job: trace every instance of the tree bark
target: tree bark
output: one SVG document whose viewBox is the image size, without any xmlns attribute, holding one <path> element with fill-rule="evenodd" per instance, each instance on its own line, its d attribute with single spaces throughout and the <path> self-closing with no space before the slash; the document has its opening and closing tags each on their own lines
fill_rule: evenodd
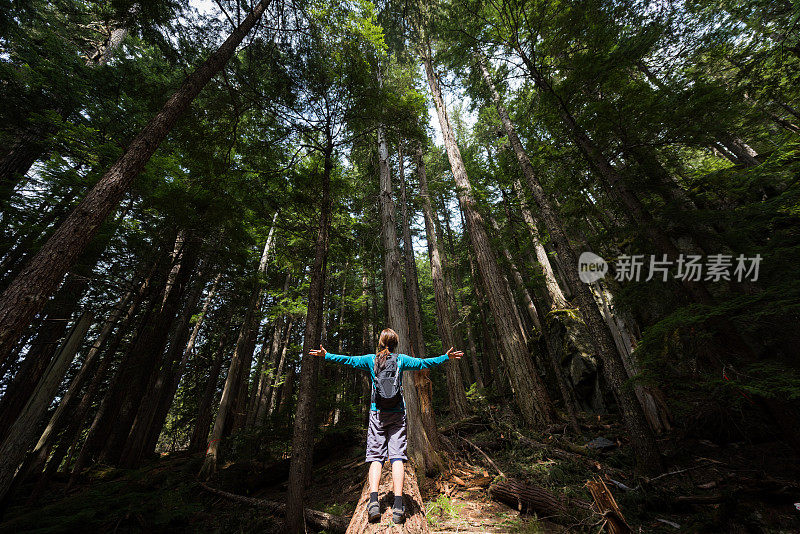
<svg viewBox="0 0 800 534">
<path fill-rule="evenodd" d="M 274 385 L 280 375 L 283 371 L 282 367 L 285 359 L 281 357 L 281 343 L 286 317 L 282 316 L 277 319 L 274 326 L 272 338 L 270 342 L 269 354 L 270 368 L 268 374 L 266 366 L 260 370 L 260 374 L 255 399 L 254 409 L 252 411 L 252 420 L 248 413 L 249 426 L 254 424 L 261 425 L 273 400 Z M 289 285 L 291 278 L 291 274 L 287 274 L 283 289 L 283 296 L 288 293 Z"/>
<path fill-rule="evenodd" d="M 57 470 L 66 454 L 72 442 L 72 448 L 76 448 L 79 441 L 79 431 L 82 427 L 97 392 L 100 388 L 110 367 L 114 361 L 118 349 L 123 339 L 127 334 L 130 326 L 144 298 L 151 291 L 159 265 L 159 257 L 153 263 L 148 273 L 138 288 L 134 302 L 129 306 L 122 320 L 108 345 L 102 360 L 87 389 L 74 412 L 70 414 L 70 421 L 63 434 L 64 438 L 57 447 L 47 465 L 44 477 L 49 476 Z M 73 477 L 77 476 L 81 469 L 80 456 L 73 472 Z M 97 427 L 98 420 L 96 417 L 89 432 L 89 437 Z M 87 453 L 84 457 L 84 461 L 88 461 L 88 446 Z M 74 482 L 75 478 L 70 478 L 70 485 Z M 98 350 L 103 347 L 96 343 Z"/>
<path fill-rule="evenodd" d="M 578 273 L 578 259 L 568 240 L 563 224 L 537 177 L 505 107 L 488 72 L 483 57 L 478 57 L 484 79 L 490 90 L 502 123 L 538 207 L 543 221 L 555 245 L 570 286 L 576 291 L 577 304 L 592 339 L 604 364 L 606 380 L 617 400 L 636 455 L 639 468 L 646 471 L 655 471 L 661 467 L 661 459 L 656 442 L 640 404 L 634 393 L 623 385 L 627 378 L 621 358 L 615 347 L 613 339 L 605 325 L 590 290 L 587 285 L 580 281 Z M 537 86 L 544 81 L 536 78 Z"/>
<path fill-rule="evenodd" d="M 472 247 L 486 290 L 490 308 L 494 317 L 502 352 L 506 360 L 507 369 L 514 388 L 515 399 L 525 422 L 531 425 L 543 425 L 553 422 L 556 418 L 552 403 L 542 382 L 534 368 L 525 343 L 518 328 L 514 324 L 516 320 L 511 310 L 514 303 L 510 301 L 485 229 L 484 223 L 475 203 L 470 182 L 456 142 L 429 53 L 423 53 L 423 60 L 430 88 L 437 111 L 447 153 L 458 190 L 458 197 L 466 218 L 467 229 Z"/>
<path fill-rule="evenodd" d="M 141 315 L 141 323 L 126 350 L 109 385 L 83 444 L 73 472 L 74 477 L 92 461 L 96 460 L 105 451 L 110 451 L 109 447 L 112 440 L 114 431 L 123 432 L 122 419 L 119 415 L 124 405 L 129 411 L 133 409 L 134 401 L 126 395 L 140 395 L 149 377 L 148 367 L 158 362 L 169 331 L 168 326 L 172 318 L 158 317 L 167 284 L 167 277 L 174 263 L 168 260 L 169 254 L 162 252 L 158 262 L 158 267 L 153 282 L 147 284 L 148 297 L 147 304 Z M 117 436 L 115 443 L 116 447 L 124 443 L 124 438 Z M 169 307 L 177 304 L 172 299 Z"/>
<path fill-rule="evenodd" d="M 262 423 L 264 417 L 272 416 L 278 404 L 278 396 L 279 392 L 286 383 L 288 379 L 285 379 L 283 384 L 279 384 L 280 378 L 283 376 L 286 365 L 286 358 L 291 337 L 292 329 L 294 325 L 294 318 L 291 318 L 288 323 L 283 341 L 278 364 L 275 374 L 275 378 L 270 386 L 269 399 L 269 404 L 266 411 L 262 417 Z"/>
<path fill-rule="evenodd" d="M 41 311 L 63 277 L 92 239 L 108 215 L 119 203 L 125 193 L 177 121 L 208 82 L 227 62 L 238 46 L 260 18 L 269 4 L 269 0 L 261 0 L 221 46 L 196 70 L 190 75 L 153 118 L 131 142 L 124 153 L 108 170 L 82 201 L 64 221 L 27 265 L 15 278 L 0 297 L 0 366 L 5 361 L 16 342 L 35 315 Z"/>
<path fill-rule="evenodd" d="M 514 177 L 513 186 L 519 200 L 522 214 L 530 235 L 538 265 L 541 269 L 545 282 L 549 303 L 551 309 L 563 309 L 569 307 L 563 292 L 557 280 L 549 257 L 541 239 L 537 223 L 531 211 L 521 183 L 517 177 Z M 560 261 L 556 258 L 556 262 Z"/>
<path fill-rule="evenodd" d="M 299 380 L 299 387 L 292 439 L 292 455 L 287 493 L 286 532 L 293 534 L 305 533 L 304 517 L 303 513 L 305 490 L 310 478 L 315 429 L 314 413 L 319 363 L 308 351 L 319 347 L 321 340 L 324 303 L 324 297 L 331 218 L 331 209 L 330 182 L 333 165 L 333 142 L 328 131 L 327 143 L 324 153 L 324 166 L 322 180 L 322 193 L 319 224 L 315 244 L 314 260 L 310 272 L 309 294 Z"/>
<path fill-rule="evenodd" d="M 538 311 L 510 252 L 503 244 L 502 251 L 511 268 L 518 290 L 523 296 L 527 311 L 531 320 L 544 338 L 548 359 L 557 382 L 572 429 L 576 435 L 580 434 L 576 411 L 576 405 L 572 391 L 569 387 L 555 349 L 552 345 L 547 324 L 540 319 Z M 494 218 L 489 215 L 492 226 L 498 236 L 502 235 L 500 227 Z"/>
<path fill-rule="evenodd" d="M 253 420 L 254 424 L 262 425 L 267 414 L 271 413 L 275 400 L 275 384 L 283 373 L 283 368 L 286 361 L 286 353 L 281 350 L 283 339 L 288 340 L 292 327 L 292 320 L 287 316 L 282 316 L 275 322 L 275 332 L 270 341 L 270 353 L 273 364 L 269 374 L 262 372 L 262 379 L 259 383 L 259 391 Z M 287 273 L 283 286 L 283 296 L 289 295 L 289 284 L 292 279 L 291 273 Z M 289 319 L 287 328 L 287 320 Z"/>
<path fill-rule="evenodd" d="M 67 326 L 74 312 L 87 289 L 92 278 L 92 271 L 100 259 L 118 224 L 125 217 L 126 209 L 119 216 L 86 251 L 65 279 L 53 300 L 46 306 L 47 316 L 38 327 L 38 331 L 31 348 L 25 356 L 22 367 L 0 403 L 0 441 L 5 437 L 5 431 L 27 401 L 59 347 L 59 343 L 67 330 Z"/>
<path fill-rule="evenodd" d="M 635 339 L 622 317 L 614 311 L 613 299 L 611 294 L 602 282 L 598 281 L 590 285 L 602 315 L 613 337 L 628 377 L 634 378 L 639 372 L 634 360 L 633 353 L 635 346 Z M 648 387 L 640 384 L 635 384 L 634 389 L 650 426 L 656 434 L 662 434 L 672 429 L 670 413 L 663 393 L 658 387 Z"/>
<path fill-rule="evenodd" d="M 724 133 L 717 137 L 717 142 L 726 148 L 735 158 L 732 162 L 740 164 L 746 168 L 758 166 L 761 163 L 756 159 L 758 154 L 748 145 L 736 136 Z"/>
<path fill-rule="evenodd" d="M 0 442 L 5 438 L 14 421 L 30 398 L 53 358 L 59 348 L 59 342 L 63 337 L 74 311 L 77 307 L 83 294 L 88 286 L 88 277 L 70 273 L 54 299 L 48 307 L 49 312 L 38 328 L 38 332 L 14 379 L 7 388 L 0 402 Z"/>
<path fill-rule="evenodd" d="M 376 534 L 380 532 L 390 532 L 384 529 L 386 524 L 391 525 L 392 507 L 394 500 L 392 491 L 392 480 L 390 470 L 383 468 L 379 488 L 379 496 L 382 513 L 381 521 L 373 524 L 368 522 L 367 504 L 370 492 L 368 482 L 365 482 L 354 513 L 345 534 Z M 403 489 L 403 498 L 406 517 L 404 524 L 396 530 L 409 534 L 422 534 L 431 533 L 425 514 L 425 509 L 418 485 L 416 476 L 415 467 L 413 462 L 406 462 Z"/>
<path fill-rule="evenodd" d="M 132 346 L 132 357 L 130 361 L 130 371 L 126 371 L 127 378 L 120 385 L 121 406 L 114 416 L 111 432 L 100 455 L 100 460 L 112 465 L 119 465 L 138 411 L 149 385 L 153 385 L 159 372 L 159 365 L 163 360 L 170 333 L 170 324 L 177 326 L 176 319 L 191 277 L 198 263 L 200 243 L 196 237 L 188 233 L 180 232 L 176 244 L 180 244 L 180 251 L 175 256 L 172 275 L 168 277 L 161 303 L 156 309 L 142 334 Z"/>
</svg>

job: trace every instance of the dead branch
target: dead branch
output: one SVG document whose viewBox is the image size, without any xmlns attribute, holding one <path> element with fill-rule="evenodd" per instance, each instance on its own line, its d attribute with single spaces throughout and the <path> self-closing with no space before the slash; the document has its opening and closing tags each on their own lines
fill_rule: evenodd
<svg viewBox="0 0 800 534">
<path fill-rule="evenodd" d="M 465 442 L 477 450 L 487 461 L 498 473 L 501 477 L 505 477 L 505 475 L 488 455 L 476 445 L 470 441 L 466 438 L 459 436 Z"/>
</svg>

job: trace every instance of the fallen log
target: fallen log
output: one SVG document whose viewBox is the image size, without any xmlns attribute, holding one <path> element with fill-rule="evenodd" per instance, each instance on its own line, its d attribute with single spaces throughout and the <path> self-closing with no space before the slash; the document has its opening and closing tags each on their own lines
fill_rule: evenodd
<svg viewBox="0 0 800 534">
<path fill-rule="evenodd" d="M 590 503 L 577 499 L 571 499 L 564 495 L 558 495 L 545 488 L 529 484 L 513 479 L 495 482 L 489 488 L 489 494 L 495 500 L 512 506 L 522 513 L 535 513 L 540 517 L 559 523 L 572 523 L 585 518 L 591 514 Z"/>
<path fill-rule="evenodd" d="M 249 497 L 239 495 L 214 488 L 198 480 L 201 487 L 209 492 L 234 501 L 265 509 L 276 514 L 285 514 L 286 504 L 284 503 Z M 324 512 L 305 508 L 304 512 L 306 522 L 318 528 L 333 532 L 344 533 L 347 527 L 347 518 L 338 516 Z"/>
<path fill-rule="evenodd" d="M 405 513 L 405 522 L 401 525 L 395 525 L 392 521 L 392 505 L 394 501 L 394 497 L 392 485 L 391 470 L 385 465 L 382 471 L 379 486 L 379 500 L 382 514 L 380 522 L 369 523 L 366 507 L 369 497 L 369 489 L 368 482 L 365 483 L 354 513 L 345 534 L 380 534 L 385 533 L 430 534 L 430 531 L 418 485 L 415 470 L 411 461 L 405 463 L 405 476 L 403 490 Z"/>
</svg>

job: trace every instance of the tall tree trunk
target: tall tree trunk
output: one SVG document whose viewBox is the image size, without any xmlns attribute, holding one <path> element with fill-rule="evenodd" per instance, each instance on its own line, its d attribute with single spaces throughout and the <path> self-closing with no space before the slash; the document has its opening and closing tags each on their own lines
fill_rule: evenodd
<svg viewBox="0 0 800 534">
<path fill-rule="evenodd" d="M 225 437 L 230 434 L 229 430 L 232 425 L 234 416 L 233 411 L 237 400 L 238 390 L 241 385 L 242 378 L 249 379 L 249 362 L 253 353 L 259 314 L 263 292 L 260 278 L 266 273 L 269 253 L 271 249 L 276 212 L 273 218 L 273 224 L 263 250 L 258 269 L 259 278 L 258 285 L 251 294 L 245 316 L 238 333 L 236 344 L 229 368 L 204 463 L 201 469 L 201 475 L 207 477 L 216 472 L 219 460 L 220 441 Z"/>
<path fill-rule="evenodd" d="M 254 352 L 261 320 L 265 293 L 263 284 L 268 268 L 268 258 L 274 242 L 274 232 L 278 211 L 273 215 L 272 224 L 261 257 L 258 269 L 259 284 L 252 292 L 248 310 L 242 323 L 237 342 L 234 358 L 241 360 L 234 383 L 233 402 L 230 413 L 226 416 L 231 419 L 227 423 L 222 437 L 226 437 L 235 431 L 243 427 L 246 421 L 247 414 L 250 373 Z"/>
<path fill-rule="evenodd" d="M 264 401 L 265 389 L 267 380 L 271 378 L 275 368 L 277 355 L 273 348 L 273 341 L 281 336 L 283 324 L 283 317 L 278 317 L 271 328 L 264 328 L 261 347 L 258 353 L 253 380 L 253 386 L 252 391 L 248 400 L 247 415 L 245 426 L 251 429 L 255 423 L 259 408 Z"/>
<path fill-rule="evenodd" d="M 717 142 L 724 147 L 730 153 L 734 156 L 733 162 L 740 164 L 745 167 L 755 167 L 761 163 L 756 159 L 758 155 L 750 146 L 736 136 L 725 133 L 717 137 Z"/>
<path fill-rule="evenodd" d="M 532 241 L 538 265 L 541 269 L 545 282 L 549 304 L 551 309 L 563 309 L 568 307 L 567 301 L 561 288 L 557 280 L 549 257 L 541 239 L 537 223 L 531 211 L 521 183 L 517 177 L 514 178 L 513 186 L 520 202 L 521 211 Z"/>
<path fill-rule="evenodd" d="M 377 130 L 380 189 L 381 238 L 384 255 L 384 269 L 388 326 L 396 331 L 399 337 L 398 352 L 407 354 L 411 354 L 411 334 L 405 305 L 406 301 L 403 288 L 402 267 L 396 232 L 396 216 L 389 162 L 389 154 L 382 124 Z M 410 381 L 404 389 L 404 397 L 408 419 L 408 443 L 409 457 L 414 459 L 419 467 L 426 471 L 436 471 L 442 464 L 437 451 L 439 440 L 438 432 L 432 412 L 430 418 L 423 417 L 422 408 L 430 406 L 431 399 L 419 397 L 421 392 L 426 398 L 429 390 L 425 377 L 417 375 L 417 371 L 409 371 L 404 374 Z"/>
<path fill-rule="evenodd" d="M 138 288 L 134 302 L 128 308 L 122 320 L 108 345 L 102 360 L 87 389 L 74 412 L 70 414 L 69 424 L 63 433 L 64 438 L 59 444 L 48 462 L 44 477 L 49 476 L 57 470 L 70 447 L 71 442 L 75 449 L 79 440 L 79 431 L 82 427 L 94 399 L 115 359 L 117 351 L 128 331 L 144 298 L 152 292 L 161 257 L 157 257 L 146 276 Z M 71 486 L 81 469 L 80 461 L 80 457 L 69 482 Z M 89 432 L 90 437 L 99 422 L 96 417 Z M 86 447 L 86 453 L 83 457 L 85 464 L 88 460 L 90 447 Z M 103 347 L 96 343 L 98 351 Z"/>
<path fill-rule="evenodd" d="M 555 413 L 547 391 L 533 366 L 527 347 L 515 322 L 512 309 L 515 304 L 510 301 L 485 229 L 484 223 L 475 203 L 472 190 L 442 97 L 441 90 L 428 52 L 422 56 L 430 88 L 437 111 L 447 153 L 458 190 L 458 197 L 466 218 L 467 229 L 472 247 L 486 290 L 490 308 L 494 317 L 502 352 L 506 360 L 507 369 L 514 388 L 515 399 L 525 422 L 532 425 L 546 424 L 555 421 Z"/>
<path fill-rule="evenodd" d="M 78 441 L 80 432 L 92 403 L 112 364 L 118 348 L 134 317 L 143 297 L 147 292 L 158 266 L 158 261 L 153 261 L 142 281 L 133 293 L 133 301 L 127 308 L 120 306 L 106 323 L 87 354 L 86 360 L 97 360 L 107 340 L 110 336 L 107 348 L 95 371 L 89 371 L 94 374 L 76 407 L 69 404 L 66 394 L 47 428 L 52 427 L 49 434 L 44 433 L 36 447 L 33 464 L 29 472 L 34 473 L 39 471 L 44 464 L 44 469 L 30 497 L 31 502 L 41 493 L 54 473 L 58 470 L 71 447 L 74 448 Z M 62 427 L 65 426 L 59 442 L 48 459 L 50 449 Z M 117 312 L 121 315 L 121 320 L 113 319 Z M 76 384 L 76 394 L 80 389 L 80 384 Z M 116 325 L 117 329 L 113 336 L 110 335 Z"/>
<path fill-rule="evenodd" d="M 287 370 L 286 377 L 283 384 L 280 389 L 280 398 L 277 409 L 278 413 L 283 414 L 288 410 L 292 402 L 294 391 L 294 383 L 297 375 L 295 365 L 290 365 Z"/>
<path fill-rule="evenodd" d="M 93 316 L 91 312 L 85 312 L 78 321 L 70 335 L 60 349 L 58 354 L 51 363 L 43 379 L 21 413 L 12 426 L 8 436 L 0 448 L 0 502 L 6 497 L 18 469 L 30 447 L 35 444 L 37 433 L 40 429 L 39 423 L 54 397 L 63 378 L 92 322 Z"/>
<path fill-rule="evenodd" d="M 447 256 L 456 257 L 457 252 L 454 246 L 448 211 L 443 209 L 443 214 L 445 219 L 446 233 L 449 251 L 447 245 L 440 247 L 443 251 L 441 263 L 445 288 L 452 310 L 454 332 L 459 333 L 458 323 L 462 321 L 461 316 L 464 307 L 460 292 L 454 290 L 447 268 Z M 468 312 L 463 321 L 469 346 L 469 357 L 478 387 L 485 387 L 483 379 L 484 374 L 478 361 L 476 347 Z M 459 289 L 464 287 L 462 273 L 457 264 L 453 263 L 449 270 L 455 278 L 455 283 Z M 434 231 L 438 241 L 441 235 L 438 218 L 434 217 Z M 455 338 L 463 342 L 463 334 Z M 462 213 L 462 227 L 466 227 Z M 444 243 L 443 237 L 440 242 Z M 471 306 L 465 309 L 470 310 Z M 442 205 L 444 209 L 444 199 Z"/>
<path fill-rule="evenodd" d="M 282 346 L 280 349 L 280 355 L 277 367 L 275 373 L 275 378 L 272 382 L 268 396 L 269 402 L 266 410 L 259 420 L 263 422 L 264 417 L 271 416 L 275 411 L 278 402 L 279 384 L 284 372 L 286 365 L 286 359 L 293 326 L 294 326 L 294 320 L 292 317 L 288 323 Z"/>
<path fill-rule="evenodd" d="M 619 175 L 570 113 L 566 105 L 517 42 L 514 47 L 527 67 L 539 91 L 553 100 L 561 117 L 576 145 L 600 178 L 602 184 L 612 198 L 617 199 L 662 253 L 672 258 L 679 257 L 679 251 L 668 237 L 663 233 L 639 200 L 626 186 Z M 715 340 L 715 348 L 703 351 L 710 365 L 718 369 L 724 366 L 726 361 L 738 359 L 748 362 L 758 362 L 758 356 L 742 337 L 735 325 L 721 317 L 711 317 L 707 321 Z M 758 396 L 756 400 L 761 407 L 769 412 L 795 450 L 800 451 L 800 426 L 797 418 L 791 411 L 786 411 L 786 400 Z M 699 303 L 712 305 L 715 300 L 704 284 L 692 281 L 687 278 L 681 280 L 682 288 L 691 299 Z M 732 142 L 738 143 L 739 149 L 747 152 L 753 150 L 740 140 L 732 137 Z"/>
<path fill-rule="evenodd" d="M 338 322 L 339 324 L 337 331 L 338 342 L 337 353 L 344 354 L 344 321 L 346 297 L 346 285 L 349 273 L 348 268 L 350 263 L 346 261 L 342 274 L 342 284 Z M 333 419 L 333 426 L 338 425 L 341 417 L 341 407 L 344 396 L 343 390 L 345 381 L 350 371 L 339 366 L 335 368 L 335 370 L 338 380 L 336 380 L 337 387 L 336 392 Z"/>
<path fill-rule="evenodd" d="M 611 293 L 600 280 L 590 285 L 603 317 L 613 337 L 627 374 L 631 378 L 637 376 L 639 372 L 634 360 L 633 353 L 635 346 L 635 339 L 619 313 L 615 312 Z M 639 384 L 634 384 L 634 390 L 641 404 L 650 426 L 656 433 L 661 434 L 671 430 L 670 415 L 663 392 L 657 387 L 646 386 Z"/>
<path fill-rule="evenodd" d="M 117 206 L 135 178 L 141 171 L 179 118 L 212 77 L 224 66 L 267 8 L 270 0 L 261 0 L 221 46 L 196 70 L 190 75 L 153 118 L 131 142 L 124 153 L 103 176 L 71 214 L 67 217 L 39 251 L 0 296 L 0 366 L 5 361 L 16 342 L 35 315 L 41 311 L 63 277 L 92 239 L 109 213 Z"/>
<path fill-rule="evenodd" d="M 309 294 L 300 370 L 298 397 L 292 439 L 292 454 L 287 493 L 286 526 L 285 531 L 291 534 L 305 533 L 304 514 L 305 490 L 310 477 L 315 430 L 314 412 L 319 363 L 308 351 L 319 347 L 321 340 L 324 303 L 324 296 L 331 217 L 330 179 L 333 166 L 333 141 L 328 136 L 328 143 L 325 150 L 319 225 L 315 245 L 314 259 L 310 273 Z"/>
<path fill-rule="evenodd" d="M 538 90 L 555 102 L 557 110 L 572 140 L 600 179 L 601 184 L 610 196 L 625 207 L 625 213 L 644 233 L 656 246 L 660 252 L 672 258 L 679 257 L 679 250 L 659 226 L 632 191 L 627 186 L 619 174 L 601 152 L 599 148 L 581 127 L 570 112 L 562 98 L 558 95 L 521 47 L 517 44 L 516 49 L 534 80 Z M 701 284 L 685 279 L 682 283 L 683 288 L 691 298 L 698 302 L 708 304 L 714 301 L 707 289 Z M 494 101 L 505 109 L 496 90 L 492 92 L 498 96 Z M 533 173 L 533 169 L 528 158 L 527 163 Z M 520 141 L 515 132 L 516 141 Z M 509 118 L 508 123 L 513 128 Z M 515 154 L 518 149 L 514 146 Z M 488 70 L 484 77 L 488 77 Z"/>
<path fill-rule="evenodd" d="M 139 408 L 149 384 L 154 384 L 159 372 L 159 363 L 163 361 L 166 347 L 169 340 L 170 325 L 176 324 L 179 309 L 191 277 L 196 269 L 200 244 L 198 239 L 188 234 L 184 239 L 180 253 L 176 255 L 174 277 L 168 277 L 167 286 L 169 290 L 164 292 L 165 297 L 143 333 L 135 342 L 132 349 L 133 354 L 129 379 L 123 382 L 122 401 L 113 421 L 112 430 L 100 456 L 101 461 L 114 465 L 119 465 Z"/>
<path fill-rule="evenodd" d="M 578 274 L 578 259 L 568 240 L 562 223 L 539 181 L 486 67 L 484 58 L 480 57 L 479 62 L 486 83 L 490 90 L 502 123 L 538 207 L 542 219 L 557 249 L 561 264 L 569 280 L 569 285 L 575 289 L 578 306 L 591 337 L 604 364 L 606 380 L 613 392 L 620 407 L 624 421 L 630 435 L 640 469 L 648 471 L 658 470 L 661 465 L 661 459 L 655 439 L 639 402 L 634 393 L 623 385 L 627 378 L 621 358 L 615 347 L 613 339 L 604 322 L 588 286 L 580 281 Z"/>
<path fill-rule="evenodd" d="M 194 285 L 176 322 L 177 327 L 172 334 L 168 351 L 163 360 L 162 369 L 158 374 L 152 388 L 148 389 L 141 403 L 121 457 L 121 466 L 131 468 L 136 467 L 146 454 L 152 453 L 154 449 L 176 391 L 190 352 L 187 347 L 191 317 L 196 308 L 207 280 L 203 274 L 211 255 L 207 253 L 197 274 Z"/>
<path fill-rule="evenodd" d="M 167 332 L 165 328 L 158 330 L 155 325 L 158 306 L 162 299 L 168 273 L 172 266 L 167 253 L 162 250 L 156 263 L 157 269 L 145 287 L 147 292 L 147 303 L 141 315 L 140 325 L 125 351 L 94 418 L 75 464 L 72 481 L 76 480 L 77 475 L 91 462 L 97 459 L 103 448 L 108 443 L 113 427 L 129 386 L 133 384 L 140 373 L 143 359 L 161 357 L 149 354 L 144 355 L 140 352 L 144 347 L 144 339 L 155 338 L 156 332 L 162 332 L 166 339 Z"/>
<path fill-rule="evenodd" d="M 505 395 L 510 391 L 511 384 L 508 378 L 505 365 L 490 328 L 487 311 L 488 305 L 482 281 L 477 273 L 471 252 L 469 258 L 472 284 L 475 295 L 481 326 L 481 333 L 480 338 L 484 376 L 487 380 L 487 384 L 491 384 L 498 394 Z"/>
<path fill-rule="evenodd" d="M 48 312 L 45 320 L 39 325 L 37 334 L 31 348 L 25 356 L 22 367 L 0 403 L 0 441 L 4 438 L 5 431 L 27 401 L 58 348 L 74 310 L 78 307 L 92 277 L 92 271 L 100 259 L 118 224 L 125 216 L 128 210 L 124 210 L 117 219 L 91 245 L 81 257 L 79 262 L 67 276 L 52 302 L 45 308 Z"/>
<path fill-rule="evenodd" d="M 282 340 L 287 339 L 292 326 L 290 320 L 287 328 L 285 328 L 288 316 L 283 315 L 276 321 L 274 333 L 270 342 L 271 368 L 269 373 L 262 372 L 254 413 L 253 424 L 262 425 L 270 407 L 274 402 L 275 384 L 283 372 L 283 368 L 285 364 L 285 355 L 281 350 Z M 291 273 L 287 273 L 283 288 L 284 297 L 288 295 L 289 285 L 291 281 Z"/>
<path fill-rule="evenodd" d="M 527 288 L 510 252 L 504 244 L 501 251 L 508 262 L 516 283 L 518 290 L 523 296 L 527 311 L 531 321 L 541 333 L 545 343 L 548 359 L 559 388 L 570 423 L 575 434 L 581 434 L 576 414 L 577 406 L 572 391 L 569 387 L 556 350 L 553 346 L 548 326 L 540 317 L 531 295 Z M 492 226 L 498 236 L 502 235 L 500 227 L 494 218 L 489 215 Z"/>
<path fill-rule="evenodd" d="M 190 452 L 197 452 L 202 451 L 203 447 L 210 446 L 207 442 L 211 420 L 213 415 L 212 410 L 219 377 L 222 367 L 227 339 L 227 324 L 220 334 L 218 343 L 208 375 L 208 380 L 200 399 L 198 413 L 190 440 L 189 449 Z"/>
<path fill-rule="evenodd" d="M 422 209 L 424 218 L 431 270 L 431 274 L 437 313 L 436 317 L 439 334 L 445 350 L 456 345 L 450 304 L 445 284 L 442 262 L 434 221 L 434 214 L 427 183 L 426 170 L 424 164 L 421 146 L 417 145 L 417 173 L 419 185 L 419 195 L 422 201 Z M 462 382 L 459 368 L 453 360 L 445 364 L 448 366 L 447 373 L 448 394 L 452 414 L 459 418 L 464 417 L 469 411 L 466 396 L 462 386 Z"/>
<path fill-rule="evenodd" d="M 0 402 L 0 442 L 8 435 L 8 431 L 36 388 L 57 351 L 59 347 L 59 342 L 66 331 L 74 311 L 78 306 L 81 298 L 88 285 L 88 277 L 70 273 L 54 299 L 48 307 L 49 313 L 39 326 L 37 334 L 14 379 L 7 388 Z"/>
<path fill-rule="evenodd" d="M 59 404 L 33 450 L 33 457 L 30 472 L 41 471 L 41 468 L 46 462 L 55 439 L 61 431 L 68 423 L 68 418 L 73 418 L 77 415 L 75 408 L 81 391 L 91 375 L 100 372 L 98 368 L 102 348 L 126 310 L 129 302 L 134 296 L 134 290 L 129 290 L 115 306 L 111 314 L 105 322 L 100 333 L 88 352 L 80 370 L 72 380 L 66 392 L 62 397 Z"/>
</svg>

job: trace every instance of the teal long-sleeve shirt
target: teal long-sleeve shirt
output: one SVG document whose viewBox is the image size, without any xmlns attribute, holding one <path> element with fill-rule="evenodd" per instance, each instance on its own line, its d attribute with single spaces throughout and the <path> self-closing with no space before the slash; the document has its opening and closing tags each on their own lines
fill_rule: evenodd
<svg viewBox="0 0 800 534">
<path fill-rule="evenodd" d="M 369 372 L 370 376 L 371 386 L 375 382 L 375 354 L 369 354 L 361 356 L 350 356 L 326 353 L 324 359 L 364 370 Z M 402 354 L 398 354 L 398 367 L 400 374 L 400 382 L 402 386 L 403 371 L 427 369 L 442 364 L 450 358 L 445 354 L 440 356 L 428 358 L 418 358 Z M 400 408 L 388 411 L 401 412 L 405 411 L 404 402 Z M 374 402 L 371 405 L 371 411 L 379 411 Z"/>
</svg>

